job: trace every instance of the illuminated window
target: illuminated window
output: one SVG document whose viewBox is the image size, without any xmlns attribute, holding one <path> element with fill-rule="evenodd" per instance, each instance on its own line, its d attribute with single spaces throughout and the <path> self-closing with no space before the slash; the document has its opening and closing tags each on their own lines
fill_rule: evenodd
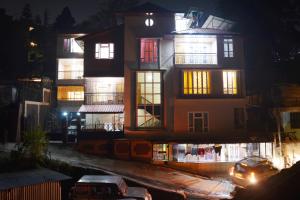
<svg viewBox="0 0 300 200">
<path fill-rule="evenodd" d="M 216 36 L 200 35 L 177 35 L 175 38 L 175 64 L 217 64 L 217 41 Z"/>
<path fill-rule="evenodd" d="M 190 19 L 184 17 L 184 13 L 176 13 L 175 16 L 175 29 L 176 31 L 180 31 L 189 29 Z"/>
<path fill-rule="evenodd" d="M 82 79 L 83 77 L 83 59 L 77 59 L 71 58 L 73 59 L 58 59 L 58 80 L 69 79 Z"/>
<path fill-rule="evenodd" d="M 139 71 L 136 75 L 137 82 L 136 83 L 136 100 L 137 104 L 136 113 L 137 118 L 136 121 L 136 126 L 142 128 L 161 127 L 161 72 L 155 71 Z"/>
<path fill-rule="evenodd" d="M 234 57 L 233 46 L 233 40 L 231 39 L 224 39 L 224 57 Z"/>
<path fill-rule="evenodd" d="M 80 47 L 78 42 L 74 39 L 76 38 L 67 38 L 69 39 L 64 39 L 64 51 L 74 53 L 83 53 L 83 51 L 82 47 Z"/>
<path fill-rule="evenodd" d="M 112 43 L 97 43 L 95 46 L 95 58 L 98 59 L 113 59 L 114 57 L 114 44 Z"/>
<path fill-rule="evenodd" d="M 158 43 L 156 39 L 141 39 L 140 57 L 141 64 L 142 63 L 157 63 L 158 61 L 158 50 L 157 43 Z"/>
<path fill-rule="evenodd" d="M 226 94 L 231 94 L 229 95 L 237 94 L 237 72 L 235 71 L 223 71 L 223 93 Z"/>
<path fill-rule="evenodd" d="M 210 93 L 210 74 L 208 71 L 196 70 L 185 70 L 183 73 L 183 91 L 184 95 L 197 94 L 201 94 L 201 95 Z"/>
<path fill-rule="evenodd" d="M 84 99 L 84 87 L 82 86 L 58 86 L 57 97 L 58 100 L 71 101 L 83 101 Z"/>
<path fill-rule="evenodd" d="M 208 132 L 208 113 L 206 112 L 189 112 L 188 115 L 188 126 L 189 132 L 194 132 L 201 133 Z"/>
<path fill-rule="evenodd" d="M 153 13 L 146 13 L 147 17 L 145 21 L 145 24 L 147 27 L 155 25 L 154 24 L 154 20 L 151 18 L 149 17 L 153 15 Z"/>
</svg>

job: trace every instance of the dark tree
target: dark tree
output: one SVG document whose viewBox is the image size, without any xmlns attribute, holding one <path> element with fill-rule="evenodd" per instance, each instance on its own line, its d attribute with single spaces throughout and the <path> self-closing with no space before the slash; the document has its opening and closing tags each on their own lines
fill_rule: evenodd
<svg viewBox="0 0 300 200">
<path fill-rule="evenodd" d="M 74 27 L 75 23 L 75 19 L 73 17 L 69 8 L 68 7 L 64 7 L 61 14 L 57 16 L 54 26 L 57 31 L 71 31 Z"/>
<path fill-rule="evenodd" d="M 95 31 L 112 27 L 119 24 L 120 23 L 117 19 L 115 14 L 119 11 L 123 11 L 138 4 L 138 0 L 99 0 L 99 11 L 94 15 L 93 15 L 87 20 L 79 24 L 77 28 L 81 30 L 82 29 L 89 31 Z"/>
<path fill-rule="evenodd" d="M 43 17 L 43 24 L 46 28 L 47 27 L 49 22 L 49 18 L 47 8 L 44 12 Z"/>
<path fill-rule="evenodd" d="M 22 11 L 21 18 L 20 17 L 21 21 L 25 21 L 24 22 L 29 24 L 32 23 L 33 20 L 32 17 L 31 7 L 30 4 L 26 4 L 23 9 Z"/>
</svg>

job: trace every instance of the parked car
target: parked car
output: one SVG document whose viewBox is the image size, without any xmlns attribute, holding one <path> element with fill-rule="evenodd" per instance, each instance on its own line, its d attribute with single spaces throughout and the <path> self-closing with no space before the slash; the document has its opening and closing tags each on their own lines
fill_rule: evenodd
<svg viewBox="0 0 300 200">
<path fill-rule="evenodd" d="M 235 163 L 235 165 L 231 168 L 230 169 L 230 173 L 233 182 L 240 186 L 245 187 L 249 185 L 252 185 L 257 184 L 262 181 L 279 172 L 278 171 L 275 167 L 274 168 L 271 162 L 264 158 L 256 156 L 251 156 L 253 157 L 247 157 Z"/>
<path fill-rule="evenodd" d="M 146 188 L 138 187 L 128 187 L 124 180 L 120 176 L 102 175 L 85 175 L 79 179 L 75 185 L 71 190 L 71 198 L 74 200 L 87 200 L 85 199 L 94 200 L 111 200 L 124 199 L 149 200 L 153 200 L 150 194 Z"/>
<path fill-rule="evenodd" d="M 77 119 L 72 119 L 70 122 L 69 126 L 68 127 L 68 134 L 72 135 L 76 135 L 77 133 Z M 84 127 L 85 123 L 85 119 L 81 119 L 81 129 Z"/>
</svg>

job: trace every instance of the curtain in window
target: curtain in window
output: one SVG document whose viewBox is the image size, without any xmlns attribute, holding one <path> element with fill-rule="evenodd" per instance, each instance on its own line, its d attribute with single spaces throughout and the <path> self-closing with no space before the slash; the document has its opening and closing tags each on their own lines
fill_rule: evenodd
<svg viewBox="0 0 300 200">
<path fill-rule="evenodd" d="M 158 59 L 158 55 L 157 40 L 155 39 L 141 39 L 141 44 L 140 53 L 141 63 L 157 63 Z"/>
</svg>

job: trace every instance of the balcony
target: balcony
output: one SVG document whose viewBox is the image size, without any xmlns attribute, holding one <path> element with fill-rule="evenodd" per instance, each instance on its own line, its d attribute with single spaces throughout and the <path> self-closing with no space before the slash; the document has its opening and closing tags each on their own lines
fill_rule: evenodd
<svg viewBox="0 0 300 200">
<path fill-rule="evenodd" d="M 124 98 L 124 93 L 85 93 L 85 104 L 90 105 L 101 105 L 118 104 L 122 104 L 124 103 L 123 96 Z"/>
<path fill-rule="evenodd" d="M 216 65 L 217 63 L 217 54 L 215 53 L 175 53 L 175 64 L 201 64 Z"/>
<path fill-rule="evenodd" d="M 123 131 L 123 123 L 118 123 L 106 122 L 104 123 L 86 124 L 86 125 L 82 127 L 82 131 L 85 132 L 118 132 Z"/>
<path fill-rule="evenodd" d="M 83 71 L 58 71 L 58 80 L 74 80 L 83 79 Z"/>
</svg>

